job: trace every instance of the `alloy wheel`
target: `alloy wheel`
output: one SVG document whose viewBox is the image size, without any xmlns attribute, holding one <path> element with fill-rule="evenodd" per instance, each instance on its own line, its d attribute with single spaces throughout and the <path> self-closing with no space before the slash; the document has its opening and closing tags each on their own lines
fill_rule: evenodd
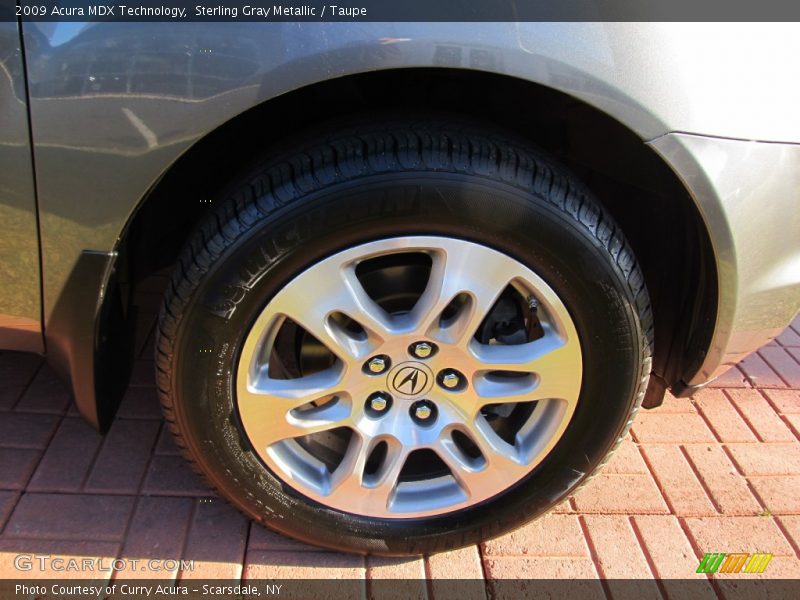
<svg viewBox="0 0 800 600">
<path fill-rule="evenodd" d="M 289 281 L 267 304 L 245 337 L 236 372 L 236 404 L 240 422 L 256 454 L 275 475 L 297 491 L 323 505 L 345 512 L 380 518 L 428 517 L 468 507 L 503 492 L 530 474 L 560 440 L 576 408 L 581 388 L 582 354 L 576 328 L 564 304 L 546 282 L 519 261 L 486 246 L 455 238 L 414 236 L 378 240 L 344 250 L 313 265 Z"/>
</svg>

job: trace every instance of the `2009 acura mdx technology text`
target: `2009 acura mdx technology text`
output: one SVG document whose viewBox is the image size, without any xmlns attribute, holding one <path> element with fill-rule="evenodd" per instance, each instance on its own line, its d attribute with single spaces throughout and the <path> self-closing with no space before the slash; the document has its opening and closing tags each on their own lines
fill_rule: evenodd
<svg viewBox="0 0 800 600">
<path fill-rule="evenodd" d="M 578 23 L 23 23 L 0 23 L 0 348 L 44 353 L 68 383 L 80 413 L 100 431 L 108 428 L 127 380 L 141 282 L 152 273 L 169 272 L 158 324 L 155 360 L 158 391 L 167 421 L 186 458 L 220 494 L 252 518 L 305 542 L 362 553 L 405 554 L 450 549 L 501 534 L 542 514 L 569 496 L 606 461 L 640 409 L 659 406 L 667 389 L 686 397 L 781 331 L 800 308 L 800 81 L 791 65 L 800 55 L 800 38 L 794 25 Z"/>
</svg>

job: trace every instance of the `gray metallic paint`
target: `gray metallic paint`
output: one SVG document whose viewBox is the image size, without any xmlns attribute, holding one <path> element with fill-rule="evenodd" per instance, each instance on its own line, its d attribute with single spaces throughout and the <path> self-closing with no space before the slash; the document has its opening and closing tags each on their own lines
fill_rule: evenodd
<svg viewBox="0 0 800 600">
<path fill-rule="evenodd" d="M 800 142 L 800 81 L 789 72 L 790 57 L 800 55 L 800 40 L 794 25 L 775 24 L 453 23 L 303 23 L 24 24 L 29 76 L 44 265 L 44 312 L 46 324 L 82 251 L 113 252 L 132 214 L 154 184 L 185 151 L 204 135 L 249 109 L 278 96 L 321 81 L 369 71 L 413 67 L 461 68 L 492 72 L 548 86 L 578 98 L 617 119 L 660 153 L 687 185 L 707 222 L 717 256 L 720 282 L 719 322 L 705 362 L 690 383 L 704 381 L 779 330 L 798 308 L 800 246 L 797 242 L 798 148 L 790 142 Z M 668 133 L 672 131 L 788 144 L 762 144 Z"/>
<path fill-rule="evenodd" d="M 17 23 L 0 21 L 0 166 L 0 270 L 0 346 L 35 352 L 44 351 L 41 327 L 40 281 L 36 211 L 22 54 Z"/>
<path fill-rule="evenodd" d="M 759 143 L 710 138 L 685 134 L 669 134 L 649 143 L 679 174 L 694 197 L 709 230 L 717 261 L 720 297 L 715 334 L 702 367 L 686 384 L 697 385 L 712 379 L 781 332 L 797 313 L 800 305 L 800 145 Z"/>
</svg>

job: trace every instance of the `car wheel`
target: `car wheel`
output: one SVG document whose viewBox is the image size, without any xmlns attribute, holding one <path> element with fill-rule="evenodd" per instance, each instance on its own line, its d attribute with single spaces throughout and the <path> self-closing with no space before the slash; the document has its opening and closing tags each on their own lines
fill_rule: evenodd
<svg viewBox="0 0 800 600">
<path fill-rule="evenodd" d="M 186 457 L 217 491 L 249 516 L 278 531 L 313 544 L 355 552 L 394 555 L 430 553 L 475 543 L 508 531 L 544 513 L 573 493 L 608 457 L 625 433 L 642 399 L 650 371 L 652 316 L 642 274 L 619 228 L 575 177 L 524 141 L 481 125 L 420 122 L 360 125 L 296 145 L 284 154 L 262 157 L 215 200 L 218 209 L 193 236 L 182 253 L 160 315 L 157 360 L 158 389 L 167 420 Z"/>
</svg>

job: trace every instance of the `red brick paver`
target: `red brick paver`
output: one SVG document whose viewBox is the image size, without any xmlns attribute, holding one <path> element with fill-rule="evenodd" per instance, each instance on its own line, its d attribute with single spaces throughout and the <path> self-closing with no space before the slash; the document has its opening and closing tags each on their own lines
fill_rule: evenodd
<svg viewBox="0 0 800 600">
<path fill-rule="evenodd" d="M 631 432 L 603 471 L 559 509 L 522 528 L 481 545 L 417 559 L 366 558 L 325 551 L 286 538 L 253 523 L 211 493 L 183 462 L 161 419 L 152 377 L 152 324 L 140 324 L 133 378 L 111 431 L 103 438 L 82 422 L 65 389 L 37 356 L 0 352 L 0 562 L 0 577 L 54 577 L 53 572 L 17 572 L 12 561 L 19 553 L 44 553 L 65 556 L 177 560 L 161 572 L 137 572 L 130 564 L 117 576 L 158 576 L 173 580 L 196 578 L 324 578 L 348 580 L 354 596 L 466 600 L 465 591 L 441 579 L 488 579 L 485 586 L 468 588 L 500 596 L 495 578 L 586 578 L 585 597 L 683 597 L 687 592 L 681 579 L 705 579 L 708 588 L 691 587 L 693 596 L 715 598 L 725 590 L 723 576 L 696 575 L 695 570 L 704 552 L 771 552 L 776 557 L 762 576 L 800 578 L 800 318 L 791 328 L 690 400 L 668 397 L 661 408 L 640 413 Z M 642 582 L 641 588 L 620 590 L 616 578 L 664 579 Z M 384 580 L 408 579 L 408 585 L 397 586 Z M 95 572 L 92 577 L 109 580 L 111 572 Z M 190 569 L 181 560 L 194 561 Z"/>
</svg>

